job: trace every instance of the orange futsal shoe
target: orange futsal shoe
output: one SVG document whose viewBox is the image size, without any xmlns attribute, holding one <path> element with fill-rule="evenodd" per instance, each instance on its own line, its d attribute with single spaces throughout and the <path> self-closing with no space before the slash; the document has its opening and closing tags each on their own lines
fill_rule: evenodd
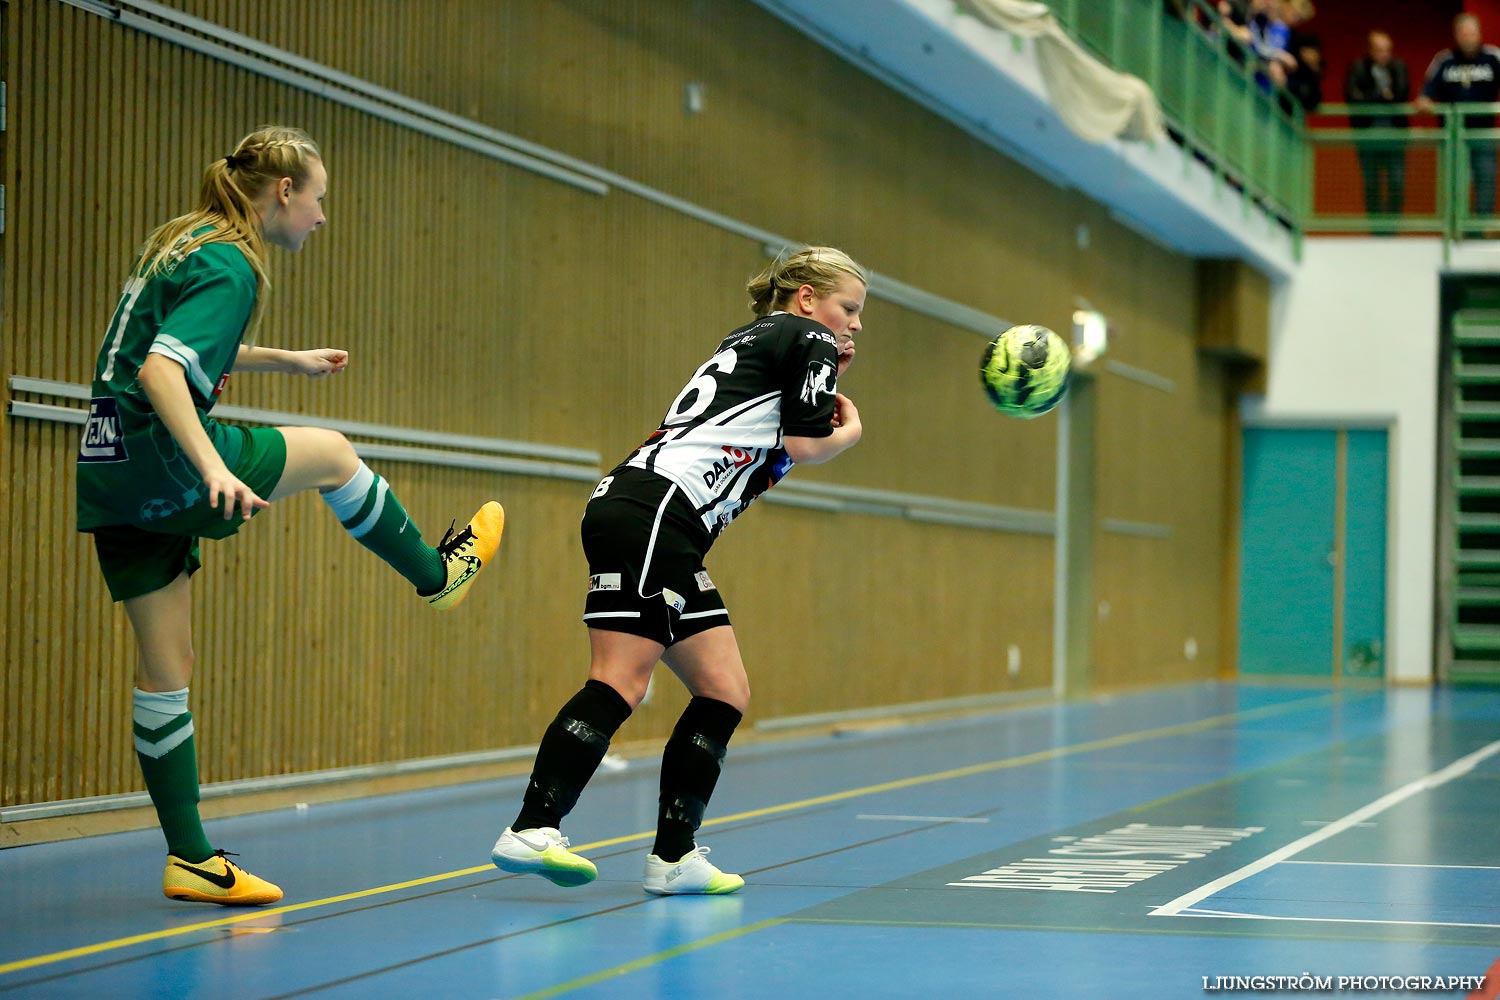
<svg viewBox="0 0 1500 1000">
<path fill-rule="evenodd" d="M 454 532 L 452 525 L 437 547 L 447 573 L 445 586 L 435 593 L 420 594 L 435 610 L 449 610 L 461 603 L 478 572 L 492 560 L 499 546 L 504 529 L 505 515 L 503 508 L 498 502 L 489 501 L 476 512 L 464 529 Z"/>
<path fill-rule="evenodd" d="M 203 862 L 189 863 L 169 853 L 163 879 L 164 895 L 174 900 L 205 902 L 229 906 L 257 906 L 279 901 L 283 896 L 281 888 L 244 870 L 227 859 L 231 852 L 220 850 Z"/>
</svg>

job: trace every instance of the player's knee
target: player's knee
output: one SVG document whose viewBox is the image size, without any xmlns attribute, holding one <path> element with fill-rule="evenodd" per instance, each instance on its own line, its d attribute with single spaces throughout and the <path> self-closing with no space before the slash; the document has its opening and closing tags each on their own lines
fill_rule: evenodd
<svg viewBox="0 0 1500 1000">
<path fill-rule="evenodd" d="M 642 671 L 624 668 L 614 664 L 596 664 L 591 667 L 589 678 L 606 684 L 619 694 L 629 705 L 633 712 L 645 698 L 650 683 L 652 671 L 649 667 Z"/>
<path fill-rule="evenodd" d="M 750 701 L 750 689 L 747 677 L 741 672 L 738 677 L 729 677 L 719 678 L 712 691 L 708 696 L 727 704 L 743 714 L 747 711 Z"/>
<path fill-rule="evenodd" d="M 647 693 L 650 679 L 648 675 L 644 677 L 630 677 L 616 678 L 609 683 L 615 689 L 634 711 L 643 702 Z"/>
<path fill-rule="evenodd" d="M 327 472 L 324 477 L 331 486 L 343 485 L 358 470 L 360 460 L 351 442 L 341 432 L 325 429 L 313 429 L 307 441 L 320 466 Z"/>
<path fill-rule="evenodd" d="M 341 471 L 346 468 L 351 476 L 358 465 L 359 460 L 356 452 L 352 444 L 343 433 L 332 430 L 324 430 L 323 450 L 325 455 L 333 465 Z"/>
<path fill-rule="evenodd" d="M 195 654 L 192 647 L 182 649 L 143 649 L 138 671 L 137 686 L 149 691 L 173 691 L 189 685 L 195 663 Z"/>
<path fill-rule="evenodd" d="M 750 689 L 747 679 L 737 689 L 735 699 L 729 703 L 743 714 L 747 712 L 750 702 Z"/>
</svg>

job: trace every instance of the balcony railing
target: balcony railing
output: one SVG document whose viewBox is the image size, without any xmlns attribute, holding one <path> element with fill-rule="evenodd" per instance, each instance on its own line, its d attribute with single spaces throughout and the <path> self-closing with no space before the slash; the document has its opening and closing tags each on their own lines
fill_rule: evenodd
<svg viewBox="0 0 1500 1000">
<path fill-rule="evenodd" d="M 1050 7 L 1062 26 L 1109 66 L 1144 79 L 1157 95 L 1173 136 L 1187 155 L 1201 161 L 1242 194 L 1247 204 L 1258 202 L 1300 236 L 1310 182 L 1302 109 L 1258 74 L 1253 56 L 1229 41 L 1227 28 L 1215 9 L 1203 0 L 1185 0 L 1183 18 L 1168 13 L 1162 0 L 1051 0 Z"/>
<path fill-rule="evenodd" d="M 1452 241 L 1500 235 L 1496 193 L 1496 159 L 1500 146 L 1500 128 L 1496 127 L 1500 104 L 1443 105 L 1424 113 L 1412 105 L 1327 105 L 1311 117 L 1307 136 L 1314 165 L 1307 229 L 1321 233 L 1436 234 Z"/>
</svg>

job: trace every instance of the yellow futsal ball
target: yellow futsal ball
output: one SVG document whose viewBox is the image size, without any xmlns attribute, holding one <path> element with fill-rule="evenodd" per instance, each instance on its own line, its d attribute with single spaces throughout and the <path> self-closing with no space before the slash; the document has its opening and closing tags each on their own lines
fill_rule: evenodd
<svg viewBox="0 0 1500 1000">
<path fill-rule="evenodd" d="M 981 383 L 995 408 L 1008 415 L 1031 419 L 1050 410 L 1062 399 L 1067 389 L 1070 366 L 1070 349 L 1061 337 L 1046 327 L 1035 325 L 1019 325 L 1002 332 L 987 347 L 982 357 L 980 368 Z"/>
</svg>

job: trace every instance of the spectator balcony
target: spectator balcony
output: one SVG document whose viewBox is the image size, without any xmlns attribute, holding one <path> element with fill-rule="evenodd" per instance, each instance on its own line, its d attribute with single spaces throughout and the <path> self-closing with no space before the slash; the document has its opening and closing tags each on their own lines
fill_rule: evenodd
<svg viewBox="0 0 1500 1000">
<path fill-rule="evenodd" d="M 1500 128 L 1493 127 L 1500 104 L 1441 105 L 1426 114 L 1413 105 L 1323 105 L 1309 119 L 1308 140 L 1313 166 L 1306 228 L 1313 233 L 1398 234 L 1436 234 L 1451 242 L 1500 235 L 1500 217 L 1496 213 L 1495 151 L 1500 147 Z M 1393 117 L 1406 117 L 1408 125 L 1394 128 L 1379 123 Z"/>
<path fill-rule="evenodd" d="M 993 27 L 978 15 L 976 0 L 755 0 L 855 65 L 1058 185 L 1076 189 L 1109 208 L 1114 216 L 1169 249 L 1192 256 L 1242 259 L 1274 278 L 1287 278 L 1295 268 L 1311 181 L 1301 110 L 1272 94 L 1246 62 L 1232 58 L 1217 13 L 1197 0 L 1188 19 L 1166 11 L 1161 0 L 1055 0 L 1049 6 L 1064 32 L 1099 62 L 1141 78 L 1157 93 L 1168 133 L 1152 141 L 1087 141 L 1065 128 L 1043 82 L 1036 43 Z"/>
</svg>

